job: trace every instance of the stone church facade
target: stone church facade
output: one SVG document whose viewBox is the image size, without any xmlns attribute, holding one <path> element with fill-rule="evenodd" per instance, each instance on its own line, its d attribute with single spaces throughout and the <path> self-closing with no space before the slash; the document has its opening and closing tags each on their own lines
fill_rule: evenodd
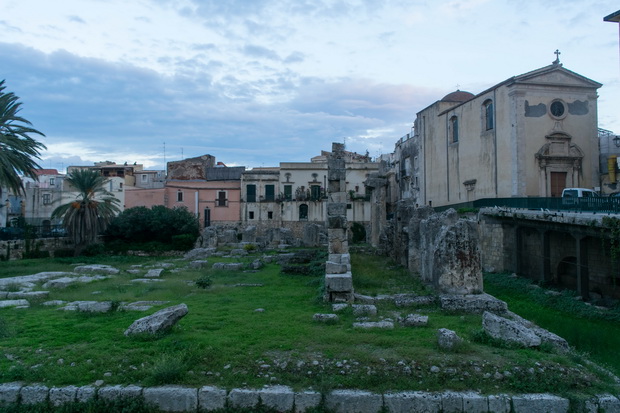
<svg viewBox="0 0 620 413">
<path fill-rule="evenodd" d="M 529 197 L 558 197 L 566 187 L 582 187 L 594 189 L 599 186 L 597 122 L 597 89 L 603 85 L 567 69 L 557 59 L 551 65 L 508 79 L 476 95 L 461 91 L 453 92 L 417 113 L 413 137 L 399 141 L 393 162 L 393 168 L 399 187 L 394 189 L 420 205 L 439 206 L 457 204 L 484 198 Z"/>
</svg>

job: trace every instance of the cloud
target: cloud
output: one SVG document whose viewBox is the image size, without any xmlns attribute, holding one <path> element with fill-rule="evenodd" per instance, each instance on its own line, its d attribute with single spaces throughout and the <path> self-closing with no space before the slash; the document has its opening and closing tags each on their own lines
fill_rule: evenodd
<svg viewBox="0 0 620 413">
<path fill-rule="evenodd" d="M 7 87 L 22 97 L 24 116 L 46 135 L 44 142 L 49 148 L 42 162 L 74 164 L 78 158 L 87 164 L 103 160 L 138 162 L 164 169 L 163 143 L 167 142 L 168 160 L 179 159 L 182 147 L 185 158 L 210 153 L 226 163 L 249 166 L 276 165 L 282 161 L 305 161 L 345 137 L 366 136 L 369 130 L 385 128 L 411 120 L 411 107 L 424 93 L 403 85 L 378 84 L 367 80 L 343 79 L 327 81 L 316 78 L 301 78 L 291 71 L 275 72 L 269 77 L 247 80 L 231 75 L 214 82 L 207 72 L 196 75 L 191 70 L 186 74 L 167 76 L 135 66 L 79 57 L 65 51 L 46 54 L 25 47 L 0 43 L 0 54 L 10 69 L 7 73 Z"/>
<path fill-rule="evenodd" d="M 68 20 L 71 22 L 79 23 L 82 24 L 86 24 L 85 19 L 84 21 L 81 17 L 74 15 L 70 15 L 72 16 L 68 16 Z"/>
<path fill-rule="evenodd" d="M 281 60 L 277 53 L 269 49 L 262 46 L 249 44 L 243 47 L 243 53 L 251 57 L 256 58 L 260 58 L 278 61 Z"/>
</svg>

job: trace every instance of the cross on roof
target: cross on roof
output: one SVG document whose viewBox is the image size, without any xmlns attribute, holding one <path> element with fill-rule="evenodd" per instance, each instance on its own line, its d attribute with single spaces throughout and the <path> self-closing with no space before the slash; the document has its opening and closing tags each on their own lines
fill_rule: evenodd
<svg viewBox="0 0 620 413">
<path fill-rule="evenodd" d="M 557 48 L 556 51 L 554 53 L 556 56 L 556 58 L 554 62 L 552 63 L 554 64 L 558 64 L 560 63 L 559 56 L 561 53 Z"/>
</svg>

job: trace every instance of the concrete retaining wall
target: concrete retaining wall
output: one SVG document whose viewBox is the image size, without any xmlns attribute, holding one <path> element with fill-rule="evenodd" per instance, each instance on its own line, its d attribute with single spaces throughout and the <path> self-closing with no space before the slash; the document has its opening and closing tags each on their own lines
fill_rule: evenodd
<svg viewBox="0 0 620 413">
<path fill-rule="evenodd" d="M 200 388 L 177 386 L 142 387 L 133 385 L 125 386 L 83 386 L 49 387 L 38 384 L 25 384 L 14 382 L 0 384 L 0 407 L 15 404 L 29 405 L 47 403 L 53 406 L 60 406 L 67 403 L 86 402 L 94 399 L 113 400 L 125 398 L 140 398 L 164 412 L 190 412 L 213 411 L 225 408 L 252 408 L 261 404 L 276 411 L 301 413 L 311 408 L 323 407 L 336 413 L 377 413 L 383 411 L 395 413 L 416 412 L 458 412 L 529 413 L 534 411 L 552 413 L 579 412 L 620 412 L 620 395 L 600 395 L 573 407 L 568 399 L 548 394 L 498 395 L 485 396 L 474 392 L 447 392 L 435 393 L 411 391 L 380 394 L 359 390 L 337 390 L 324 394 L 313 391 L 294 391 L 288 386 L 273 386 L 260 389 L 233 389 L 229 391 L 208 385 Z"/>
</svg>

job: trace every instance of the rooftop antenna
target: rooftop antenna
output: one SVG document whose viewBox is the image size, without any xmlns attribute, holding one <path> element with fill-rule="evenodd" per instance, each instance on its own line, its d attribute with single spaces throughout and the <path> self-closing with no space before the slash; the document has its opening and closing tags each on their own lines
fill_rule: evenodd
<svg viewBox="0 0 620 413">
<path fill-rule="evenodd" d="M 167 170 L 166 153 L 166 144 L 164 140 L 163 144 L 164 158 L 164 169 L 167 175 Z"/>
</svg>

